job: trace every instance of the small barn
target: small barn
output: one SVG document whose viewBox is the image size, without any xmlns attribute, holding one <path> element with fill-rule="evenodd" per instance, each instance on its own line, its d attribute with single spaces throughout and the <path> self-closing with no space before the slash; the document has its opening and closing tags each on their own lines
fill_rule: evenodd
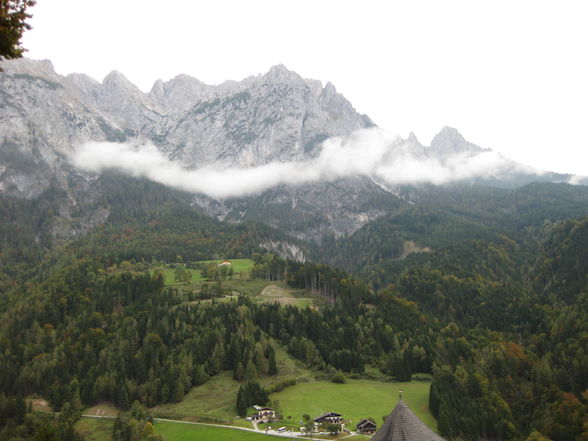
<svg viewBox="0 0 588 441">
<path fill-rule="evenodd" d="M 362 419 L 356 426 L 356 431 L 361 434 L 371 434 L 375 433 L 377 427 L 375 423 L 372 421 L 368 419 Z"/>
</svg>

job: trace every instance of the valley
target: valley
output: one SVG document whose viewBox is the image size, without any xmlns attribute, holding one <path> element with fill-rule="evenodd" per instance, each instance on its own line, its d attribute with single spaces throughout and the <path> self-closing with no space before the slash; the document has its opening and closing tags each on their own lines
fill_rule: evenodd
<svg viewBox="0 0 588 441">
<path fill-rule="evenodd" d="M 209 86 L 185 75 L 158 84 L 144 94 L 116 71 L 100 83 L 82 75 L 58 76 L 49 62 L 25 60 L 3 61 L 0 76 L 0 331 L 0 440 L 134 440 L 235 439 L 234 430 L 152 420 L 158 418 L 252 427 L 247 419 L 259 405 L 279 410 L 279 425 L 294 428 L 303 417 L 339 410 L 352 425 L 369 416 L 379 425 L 397 402 L 399 389 L 415 414 L 447 440 L 584 441 L 588 411 L 588 190 L 581 177 L 531 170 L 467 141 L 457 130 L 446 127 L 425 147 L 414 137 L 389 139 L 330 85 L 305 79 L 282 66 L 242 81 Z M 438 164 L 453 173 L 449 181 L 399 179 L 400 169 L 383 180 L 379 162 L 390 167 L 399 157 L 411 165 Z M 170 176 L 204 179 L 203 170 L 240 178 L 216 183 L 208 193 L 190 191 L 190 185 L 170 185 Z M 82 145 L 115 153 L 104 168 L 78 167 L 72 158 Z M 483 173 L 469 173 L 471 164 L 491 156 L 500 167 Z M 82 413 L 103 411 L 114 420 L 81 418 Z M 150 159 L 156 158 L 167 172 L 154 177 Z M 366 172 L 352 154 L 366 162 L 377 164 Z M 368 439 L 340 433 L 326 438 Z M 135 174 L 134 162 L 150 165 Z M 240 438 L 266 436 L 242 431 Z M 361 144 L 382 136 L 383 143 Z"/>
</svg>

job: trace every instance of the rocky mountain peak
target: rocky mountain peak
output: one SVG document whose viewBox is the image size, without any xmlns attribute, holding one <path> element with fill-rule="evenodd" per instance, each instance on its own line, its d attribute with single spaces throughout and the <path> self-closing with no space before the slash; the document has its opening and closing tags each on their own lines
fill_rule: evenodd
<svg viewBox="0 0 588 441">
<path fill-rule="evenodd" d="M 53 64 L 50 60 L 34 60 L 26 58 L 19 58 L 21 59 L 7 60 L 0 60 L 0 67 L 5 74 L 27 75 L 47 80 L 52 82 L 59 83 L 62 77 L 61 77 L 55 72 Z"/>
<path fill-rule="evenodd" d="M 405 143 L 408 151 L 413 155 L 417 157 L 421 157 L 425 156 L 425 149 L 416 136 L 414 132 L 410 132 L 410 133 Z"/>
<path fill-rule="evenodd" d="M 485 150 L 480 147 L 467 141 L 458 131 L 457 129 L 451 127 L 445 126 L 433 139 L 429 148 L 429 153 L 441 156 L 457 153 L 480 152 Z"/>
<path fill-rule="evenodd" d="M 338 95 L 338 94 L 335 87 L 331 82 L 327 82 L 323 90 L 323 92 L 325 95 L 329 95 L 333 96 Z"/>
<path fill-rule="evenodd" d="M 411 131 L 406 141 L 412 144 L 421 144 L 414 132 Z"/>
<path fill-rule="evenodd" d="M 283 64 L 279 64 L 271 67 L 269 71 L 262 77 L 272 82 L 281 82 L 302 81 L 302 77 L 295 72 L 288 69 Z"/>
<path fill-rule="evenodd" d="M 148 95 L 150 99 L 169 112 L 175 113 L 184 111 L 195 103 L 208 98 L 212 93 L 214 86 L 210 86 L 195 78 L 185 74 L 181 74 L 168 81 L 165 82 L 160 79 L 156 81 Z"/>
<path fill-rule="evenodd" d="M 119 91 L 123 90 L 135 92 L 136 91 L 143 93 L 119 71 L 113 70 L 103 80 L 102 84 L 107 88 L 115 89 Z"/>
<path fill-rule="evenodd" d="M 85 74 L 75 73 L 67 75 L 66 79 L 72 84 L 80 88 L 89 88 L 87 87 L 93 88 L 97 87 L 101 84 L 97 80 Z"/>
</svg>

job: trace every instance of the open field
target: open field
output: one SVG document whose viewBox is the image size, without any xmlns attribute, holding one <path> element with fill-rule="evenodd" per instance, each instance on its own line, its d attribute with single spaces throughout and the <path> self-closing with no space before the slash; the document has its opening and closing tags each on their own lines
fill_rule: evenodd
<svg viewBox="0 0 588 441">
<path fill-rule="evenodd" d="M 228 428 L 214 427 L 180 423 L 155 421 L 154 428 L 156 434 L 161 435 L 165 441 L 180 441 L 187 440 L 210 441 L 237 440 L 256 441 L 267 440 L 268 438 L 265 434 Z M 76 423 L 76 428 L 84 437 L 85 441 L 110 441 L 114 419 L 82 418 Z M 249 422 L 247 428 L 252 428 Z M 271 438 L 278 440 L 280 438 Z"/>
<path fill-rule="evenodd" d="M 175 268 L 166 267 L 162 268 L 158 268 L 157 271 L 163 272 L 164 276 L 164 285 L 167 286 L 181 285 L 186 286 L 183 282 L 175 282 Z M 201 282 L 206 280 L 201 274 L 200 270 L 186 268 L 186 271 L 190 271 L 192 274 L 192 279 L 190 284 L 187 285 L 193 284 L 197 282 Z"/>
<path fill-rule="evenodd" d="M 243 425 L 251 428 L 251 424 L 241 419 L 235 420 L 236 415 L 235 402 L 238 390 L 242 383 L 233 380 L 231 371 L 226 371 L 212 378 L 206 383 L 193 389 L 178 403 L 171 403 L 160 405 L 150 409 L 153 416 L 174 419 L 196 420 L 208 422 L 217 422 Z M 307 381 L 312 378 L 312 373 L 299 362 L 290 356 L 277 343 L 272 342 L 275 349 L 278 372 L 276 376 L 259 378 L 258 380 L 263 387 L 268 387 L 287 378 L 303 379 Z"/>
<path fill-rule="evenodd" d="M 401 383 L 387 383 L 370 380 L 347 380 L 346 384 L 339 384 L 323 381 L 316 381 L 298 384 L 271 395 L 270 399 L 274 402 L 278 401 L 285 417 L 291 416 L 294 421 L 301 419 L 303 414 L 308 414 L 313 418 L 329 411 L 334 411 L 343 415 L 346 420 L 351 419 L 351 427 L 363 418 L 372 417 L 380 428 L 382 422 L 382 417 L 390 413 L 398 401 L 398 390 L 404 390 L 404 400 L 417 416 L 436 431 L 436 422 L 428 408 L 429 382 L 416 381 Z"/>
<path fill-rule="evenodd" d="M 112 431 L 114 420 L 112 419 L 88 418 L 81 418 L 75 425 L 76 428 L 84 438 L 87 441 L 109 441 Z"/>
<path fill-rule="evenodd" d="M 254 303 L 271 303 L 275 302 L 286 305 L 294 305 L 300 307 L 319 307 L 323 305 L 322 301 L 301 290 L 292 289 L 282 282 L 250 279 L 250 272 L 254 265 L 252 259 L 231 259 L 234 274 L 231 279 L 222 280 L 223 290 L 232 294 L 215 299 L 222 302 L 236 300 L 238 295 L 248 296 Z M 164 282 L 165 286 L 177 288 L 182 292 L 192 295 L 200 291 L 203 283 L 208 280 L 202 276 L 200 269 L 185 269 L 193 274 L 190 282 L 176 282 L 175 277 L 175 264 L 166 264 L 151 268 L 151 272 L 161 271 L 164 275 Z M 212 263 L 219 263 L 221 260 L 206 260 L 192 263 L 206 265 Z M 190 300 L 194 302 L 209 302 L 213 299 L 204 299 L 202 300 Z M 207 283 L 217 283 L 212 280 Z"/>
<path fill-rule="evenodd" d="M 83 414 L 87 415 L 91 415 L 112 417 L 116 417 L 120 411 L 120 410 L 116 408 L 109 404 L 105 403 L 93 406 L 83 411 Z"/>
<path fill-rule="evenodd" d="M 249 273 L 253 267 L 254 263 L 251 259 L 227 259 L 231 261 L 231 267 L 235 275 L 235 276 L 239 274 L 245 273 Z M 209 260 L 207 261 L 200 261 L 195 263 L 201 264 L 218 263 L 222 260 Z"/>
<path fill-rule="evenodd" d="M 395 383 L 364 379 L 358 380 L 349 379 L 343 384 L 337 384 L 326 381 L 316 381 L 315 374 L 285 352 L 283 348 L 274 342 L 278 367 L 278 375 L 273 377 L 261 377 L 258 382 L 266 388 L 286 378 L 296 378 L 299 384 L 288 387 L 282 391 L 270 395 L 270 399 L 281 408 L 285 421 L 282 425 L 295 425 L 307 413 L 313 418 L 325 412 L 334 411 L 342 414 L 346 420 L 352 419 L 351 426 L 363 418 L 370 417 L 374 418 L 379 427 L 382 423 L 382 417 L 389 414 L 398 401 L 398 391 L 403 389 L 405 402 L 428 425 L 436 431 L 436 422 L 428 408 L 428 401 L 430 381 L 414 381 L 402 383 Z M 151 413 L 157 417 L 240 425 L 251 428 L 250 423 L 236 417 L 235 400 L 240 383 L 232 379 L 232 372 L 223 372 L 221 375 L 214 377 L 205 384 L 194 388 L 178 403 L 170 403 L 152 408 Z"/>
<path fill-rule="evenodd" d="M 42 398 L 30 398 L 30 400 L 33 411 L 38 412 L 42 412 L 49 413 L 53 412 L 53 410 L 51 406 L 48 402 L 48 401 Z"/>
<path fill-rule="evenodd" d="M 167 422 L 161 422 L 157 421 L 154 426 L 156 433 L 162 435 L 165 441 L 191 441 L 195 440 L 202 441 L 232 441 L 236 440 L 251 441 L 267 441 L 269 436 L 264 433 L 259 433 L 234 429 L 186 424 Z M 270 439 L 279 441 L 283 437 L 272 437 Z"/>
<path fill-rule="evenodd" d="M 320 302 L 316 299 L 308 296 L 304 291 L 292 289 L 282 282 L 258 280 L 241 281 L 237 280 L 225 281 L 223 285 L 225 288 L 230 289 L 235 292 L 249 297 L 253 302 L 260 303 L 276 303 L 294 305 L 303 308 L 307 306 L 317 306 Z"/>
<path fill-rule="evenodd" d="M 166 265 L 151 269 L 152 272 L 157 271 L 163 272 L 164 276 L 164 282 L 165 286 L 171 286 L 178 285 L 183 286 L 198 285 L 207 279 L 203 277 L 199 269 L 193 269 L 185 268 L 192 273 L 192 279 L 190 283 L 186 285 L 185 283 L 175 281 L 175 264 L 164 264 Z M 254 263 L 251 259 L 236 259 L 231 260 L 233 272 L 234 272 L 233 279 L 242 279 L 246 278 L 253 267 Z M 205 261 L 192 262 L 195 264 L 202 264 L 206 265 L 212 263 L 220 263 L 222 260 L 209 260 Z"/>
<path fill-rule="evenodd" d="M 232 423 L 236 415 L 235 402 L 237 393 L 240 383 L 232 379 L 232 372 L 226 371 L 212 378 L 207 382 L 201 386 L 195 387 L 178 403 L 171 403 L 160 405 L 150 409 L 153 416 L 174 419 L 197 419 L 208 422 Z"/>
</svg>

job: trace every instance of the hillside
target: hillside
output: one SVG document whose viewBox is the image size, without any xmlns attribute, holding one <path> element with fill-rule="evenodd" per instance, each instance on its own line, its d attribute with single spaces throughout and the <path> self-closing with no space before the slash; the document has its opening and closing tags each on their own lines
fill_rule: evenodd
<svg viewBox="0 0 588 441">
<path fill-rule="evenodd" d="M 373 124 L 330 86 L 304 79 L 280 65 L 264 75 L 212 87 L 184 75 L 157 85 L 146 95 L 115 71 L 100 83 L 82 75 L 58 76 L 48 62 L 2 62 L 0 124 L 3 136 L 0 155 L 0 439 L 39 439 L 48 433 L 56 439 L 78 440 L 74 427 L 82 409 L 106 402 L 132 415 L 141 405 L 163 414 L 230 421 L 238 413 L 244 416 L 253 404 L 269 405 L 276 400 L 294 418 L 308 406 L 314 413 L 326 409 L 321 390 L 357 418 L 350 395 L 368 400 L 373 419 L 381 419 L 387 394 L 423 375 L 432 383 L 418 383 L 419 411 L 448 440 L 582 441 L 587 437 L 588 309 L 587 297 L 588 188 L 566 184 L 569 175 L 534 173 L 465 140 L 455 129 L 444 128 L 428 147 L 412 136 L 377 145 L 380 157 L 354 144 Z M 216 168 L 219 161 L 238 170 L 273 170 L 275 162 L 295 164 L 294 174 L 316 170 L 325 140 L 334 137 L 369 163 L 397 159 L 439 164 L 454 172 L 455 180 L 438 185 L 423 181 L 392 185 L 378 174 L 339 174 L 330 164 L 321 168 L 336 176 L 266 187 L 253 194 L 220 198 L 180 190 L 110 167 L 96 174 L 73 167 L 69 157 L 77 147 L 91 141 L 130 145 L 149 141 L 162 165 L 172 161 L 178 175 L 201 166 Z M 489 154 L 501 167 L 480 174 L 470 173 L 468 160 Z M 60 416 L 39 415 L 24 400 L 43 398 Z M 347 155 L 342 167 L 356 170 L 356 157 Z M 150 432 L 144 418 L 132 423 Z M 218 263 L 233 259 L 232 271 Z"/>
</svg>

